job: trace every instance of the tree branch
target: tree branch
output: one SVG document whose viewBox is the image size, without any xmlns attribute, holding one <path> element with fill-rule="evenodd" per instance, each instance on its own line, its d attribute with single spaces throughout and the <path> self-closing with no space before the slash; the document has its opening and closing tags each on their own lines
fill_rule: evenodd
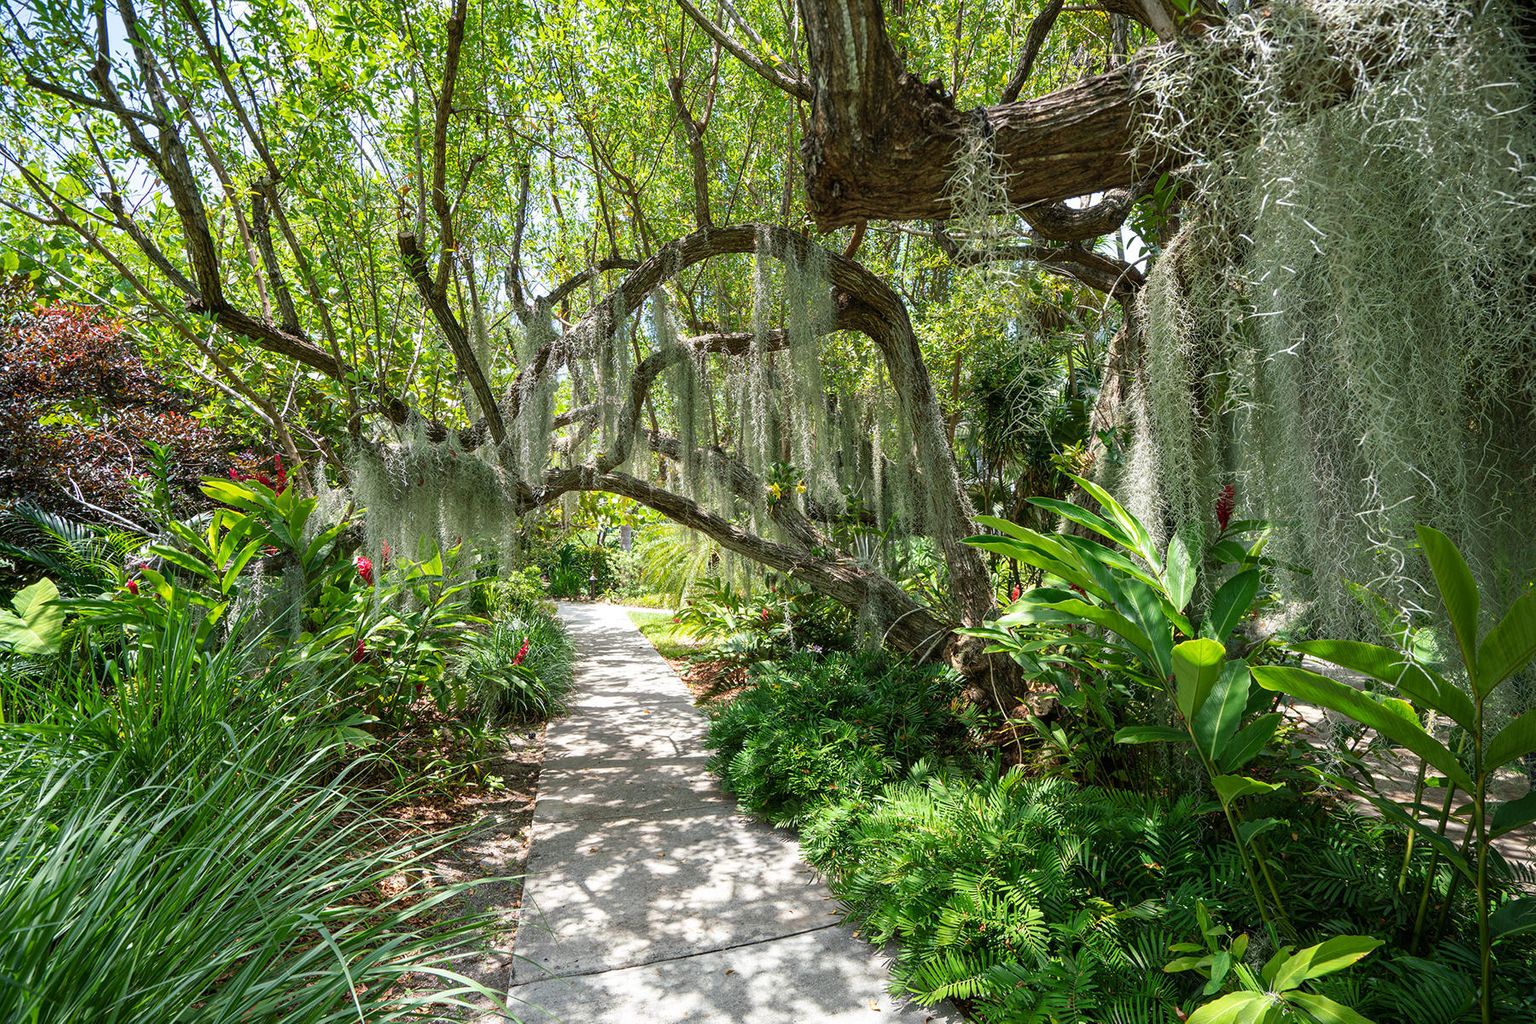
<svg viewBox="0 0 1536 1024">
<path fill-rule="evenodd" d="M 796 98 L 808 101 L 812 99 L 812 86 L 804 77 L 784 70 L 782 66 L 774 66 L 764 61 L 738 42 L 723 28 L 704 15 L 690 0 L 677 0 L 678 5 L 707 34 L 750 69 L 770 84 Z"/>
</svg>

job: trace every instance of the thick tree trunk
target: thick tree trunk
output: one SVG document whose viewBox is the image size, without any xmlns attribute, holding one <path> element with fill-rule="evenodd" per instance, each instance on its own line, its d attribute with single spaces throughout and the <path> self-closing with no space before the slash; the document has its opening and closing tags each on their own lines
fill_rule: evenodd
<svg viewBox="0 0 1536 1024">
<path fill-rule="evenodd" d="M 961 150 L 978 131 L 989 139 L 1009 200 L 1020 207 L 1132 185 L 1138 173 L 1131 160 L 1134 67 L 1128 65 L 1041 98 L 961 112 L 939 84 L 923 82 L 906 72 L 888 39 L 879 0 L 850 0 L 836 3 L 802 2 L 810 62 L 814 73 L 811 123 L 804 144 L 808 198 L 818 226 L 824 231 L 868 220 L 943 220 L 953 213 L 947 185 Z"/>
</svg>

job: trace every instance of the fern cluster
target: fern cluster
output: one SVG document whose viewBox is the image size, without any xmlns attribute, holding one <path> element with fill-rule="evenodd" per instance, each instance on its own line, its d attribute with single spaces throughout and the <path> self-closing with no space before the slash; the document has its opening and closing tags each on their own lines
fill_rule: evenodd
<svg viewBox="0 0 1536 1024">
<path fill-rule="evenodd" d="M 756 664 L 746 690 L 716 713 L 707 738 L 715 752 L 709 764 L 748 811 L 759 813 L 782 825 L 797 824 L 824 802 L 870 793 L 898 778 L 920 758 L 963 756 L 974 728 L 968 707 L 959 701 L 959 682 L 947 671 L 893 661 L 883 654 L 804 653 L 782 661 Z"/>
</svg>

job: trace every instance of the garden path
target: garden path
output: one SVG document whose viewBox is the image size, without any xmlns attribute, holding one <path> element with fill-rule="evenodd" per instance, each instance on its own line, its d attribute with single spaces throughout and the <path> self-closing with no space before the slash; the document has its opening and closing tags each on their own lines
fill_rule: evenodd
<svg viewBox="0 0 1536 1024">
<path fill-rule="evenodd" d="M 803 861 L 793 835 L 742 816 L 705 768 L 705 716 L 695 708 L 682 682 L 633 625 L 625 610 L 613 606 L 566 604 L 559 609 L 576 645 L 575 691 L 570 713 L 549 726 L 509 992 L 512 1014 L 532 1024 L 558 1020 L 575 1024 L 606 1022 L 768 1024 L 951 1020 L 942 1013 L 896 1002 L 887 993 L 885 957 L 856 937 L 827 888 Z"/>
</svg>

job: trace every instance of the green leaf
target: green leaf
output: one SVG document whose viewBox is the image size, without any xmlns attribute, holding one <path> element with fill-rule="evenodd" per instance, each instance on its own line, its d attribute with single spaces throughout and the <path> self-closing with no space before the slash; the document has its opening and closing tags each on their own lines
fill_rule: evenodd
<svg viewBox="0 0 1536 1024">
<path fill-rule="evenodd" d="M 1273 737 L 1284 717 L 1280 712 L 1271 712 L 1257 717 L 1234 736 L 1231 742 L 1220 753 L 1218 765 L 1223 771 L 1236 772 L 1260 754 Z"/>
<path fill-rule="evenodd" d="M 1253 819 L 1240 822 L 1237 830 L 1239 838 L 1244 844 L 1251 844 L 1254 839 L 1260 835 L 1284 824 L 1281 819 L 1267 817 L 1258 819 Z"/>
<path fill-rule="evenodd" d="M 1493 805 L 1490 823 L 1490 835 L 1495 838 L 1503 834 L 1523 827 L 1536 821 L 1536 789 L 1517 799 Z"/>
<path fill-rule="evenodd" d="M 1224 663 L 1220 676 L 1204 703 L 1196 712 L 1190 727 L 1196 742 L 1208 760 L 1221 761 L 1221 754 L 1236 734 L 1248 702 L 1249 682 L 1248 665 L 1243 661 L 1235 660 Z"/>
<path fill-rule="evenodd" d="M 65 615 L 57 587 L 49 578 L 45 577 L 14 594 L 11 602 L 16 614 L 0 610 L 0 644 L 9 647 L 20 654 L 38 656 L 57 653 L 61 642 Z"/>
<path fill-rule="evenodd" d="M 1123 530 L 1092 511 L 1072 503 L 1052 498 L 1040 497 L 1028 498 L 1030 504 L 1053 511 L 1070 521 L 1078 524 L 1126 548 L 1133 548 L 1132 538 Z"/>
<path fill-rule="evenodd" d="M 1183 642 L 1173 648 L 1172 661 L 1173 673 L 1177 682 L 1176 703 L 1185 720 L 1191 723 L 1221 676 L 1225 659 L 1225 647 L 1212 639 L 1197 639 Z"/>
<path fill-rule="evenodd" d="M 1470 777 L 1454 754 L 1431 736 L 1416 722 L 1410 722 L 1352 687 L 1308 670 L 1287 666 L 1259 666 L 1252 669 L 1253 677 L 1262 686 L 1343 714 L 1413 752 L 1468 792 L 1475 788 Z"/>
<path fill-rule="evenodd" d="M 1485 636 L 1478 650 L 1478 670 L 1482 693 L 1487 694 L 1516 672 L 1520 671 L 1536 654 L 1536 592 L 1528 592 L 1516 601 L 1502 619 Z"/>
<path fill-rule="evenodd" d="M 1383 940 L 1371 936 L 1345 935 L 1336 937 L 1297 952 L 1280 964 L 1268 980 L 1272 989 L 1278 991 L 1287 991 L 1295 989 L 1305 982 L 1327 975 L 1352 965 L 1383 945 Z"/>
<path fill-rule="evenodd" d="M 1536 710 L 1531 710 L 1517 717 L 1499 731 L 1488 744 L 1485 756 L 1486 768 L 1491 771 L 1508 764 L 1529 753 L 1536 750 Z"/>
<path fill-rule="evenodd" d="M 1149 533 L 1142 523 L 1101 487 L 1089 480 L 1069 474 L 1070 478 L 1099 503 L 1132 540 L 1131 549 L 1156 571 L 1162 570 Z"/>
<path fill-rule="evenodd" d="M 1251 606 L 1262 581 L 1261 573 L 1255 569 L 1247 569 L 1232 576 L 1220 587 L 1212 598 L 1211 606 L 1201 630 L 1204 635 L 1214 640 L 1224 640 L 1238 624 Z"/>
<path fill-rule="evenodd" d="M 1295 650 L 1396 687 L 1419 707 L 1446 715 L 1464 728 L 1470 729 L 1475 721 L 1475 711 L 1470 698 L 1454 684 L 1396 650 L 1362 642 L 1339 640 L 1303 641 L 1290 646 Z"/>
<path fill-rule="evenodd" d="M 1121 728 L 1113 735 L 1116 743 L 1135 744 L 1161 742 L 1183 742 L 1189 739 L 1188 734 L 1171 726 L 1159 725 L 1134 725 Z"/>
<path fill-rule="evenodd" d="M 148 549 L 151 554 L 175 566 L 203 579 L 216 582 L 218 578 L 217 573 L 198 558 L 179 549 L 163 545 L 153 545 Z"/>
<path fill-rule="evenodd" d="M 1418 525 L 1416 531 L 1437 584 L 1442 601 L 1463 655 L 1464 664 L 1477 692 L 1485 695 L 1489 690 L 1480 684 L 1477 657 L 1477 626 L 1480 609 L 1480 598 L 1475 582 L 1464 558 L 1452 542 L 1442 533 L 1428 526 Z"/>
<path fill-rule="evenodd" d="M 1229 805 L 1236 800 L 1248 796 L 1279 791 L 1283 786 L 1276 783 L 1268 783 L 1245 776 L 1231 775 L 1215 775 L 1211 780 L 1223 805 Z"/>
<path fill-rule="evenodd" d="M 1531 931 L 1536 928 L 1536 897 L 1524 897 L 1504 904 L 1489 916 L 1489 926 L 1496 939 Z"/>
<path fill-rule="evenodd" d="M 1163 602 L 1150 586 L 1137 579 L 1126 579 L 1121 582 L 1121 589 L 1126 600 L 1123 610 L 1128 618 L 1137 625 L 1147 642 L 1142 648 L 1149 652 L 1158 676 L 1165 679 L 1172 674 L 1173 629 L 1163 609 Z"/>
<path fill-rule="evenodd" d="M 1352 1009 L 1329 998 L 1318 994 L 1306 992 L 1293 992 L 1286 997 L 1288 1002 L 1300 1007 L 1319 1024 L 1373 1024 L 1370 1020 Z"/>
<path fill-rule="evenodd" d="M 1187 606 L 1195 588 L 1197 574 L 1193 560 L 1185 543 L 1179 535 L 1175 535 L 1169 542 L 1167 550 L 1165 574 L 1166 586 L 1170 600 L 1175 610 L 1182 612 Z"/>
<path fill-rule="evenodd" d="M 1190 1015 L 1186 1024 L 1262 1024 L 1271 1019 L 1271 1011 L 1277 1011 L 1268 994 L 1246 991 L 1230 993 L 1200 1007 Z"/>
</svg>

